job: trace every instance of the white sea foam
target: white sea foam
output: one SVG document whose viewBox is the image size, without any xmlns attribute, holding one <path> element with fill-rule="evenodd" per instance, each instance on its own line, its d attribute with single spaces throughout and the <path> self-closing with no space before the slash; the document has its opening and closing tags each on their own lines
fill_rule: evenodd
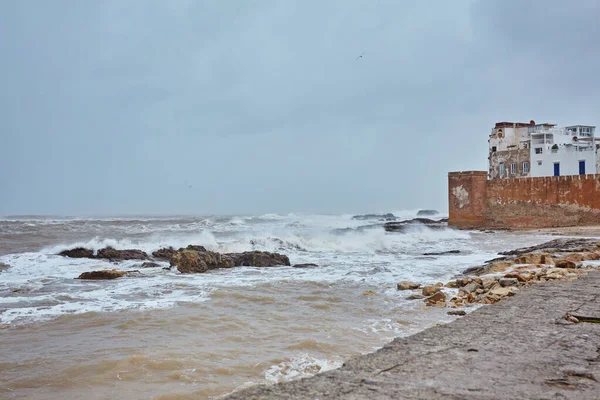
<svg viewBox="0 0 600 400">
<path fill-rule="evenodd" d="M 344 361 L 340 360 L 335 360 L 319 359 L 309 354 L 300 354 L 296 356 L 272 366 L 265 371 L 264 375 L 267 382 L 272 383 L 278 383 L 292 380 L 314 375 L 315 374 L 340 367 Z"/>
<path fill-rule="evenodd" d="M 393 286 L 397 281 L 407 279 L 427 284 L 449 279 L 463 269 L 481 263 L 495 255 L 494 246 L 499 247 L 498 237 L 447 229 L 433 229 L 419 224 L 409 227 L 404 233 L 387 233 L 380 227 L 355 229 L 367 224 L 363 221 L 352 220 L 352 215 L 332 216 L 290 214 L 285 216 L 272 214 L 257 217 L 173 218 L 132 222 L 101 220 L 63 220 L 59 226 L 37 227 L 35 231 L 46 229 L 53 234 L 59 230 L 69 232 L 75 226 L 79 229 L 87 228 L 98 234 L 90 239 L 59 241 L 36 252 L 17 253 L 0 256 L 0 261 L 11 267 L 0 273 L 0 321 L 4 323 L 20 322 L 74 313 L 171 307 L 181 302 L 195 302 L 208 300 L 212 291 L 221 287 L 252 286 L 287 281 L 334 283 L 354 286 L 359 294 L 362 286 L 378 287 Z M 142 269 L 140 278 L 127 278 L 102 282 L 79 281 L 74 278 L 87 271 L 116 268 L 122 270 L 138 269 L 141 261 L 126 261 L 116 265 L 103 260 L 66 258 L 57 255 L 60 251 L 75 247 L 85 247 L 96 251 L 109 245 L 117 249 L 140 249 L 149 253 L 163 247 L 184 247 L 190 244 L 202 245 L 210 250 L 222 252 L 239 252 L 253 250 L 273 251 L 288 254 L 292 263 L 317 263 L 319 268 L 301 269 L 287 267 L 263 269 L 248 267 L 212 271 L 205 274 L 181 275 L 176 270 L 166 271 L 161 268 Z M 460 255 L 422 257 L 422 253 L 460 249 Z M 392 299 L 402 300 L 395 290 L 379 291 Z M 417 211 L 405 212 L 406 217 L 414 217 Z"/>
</svg>

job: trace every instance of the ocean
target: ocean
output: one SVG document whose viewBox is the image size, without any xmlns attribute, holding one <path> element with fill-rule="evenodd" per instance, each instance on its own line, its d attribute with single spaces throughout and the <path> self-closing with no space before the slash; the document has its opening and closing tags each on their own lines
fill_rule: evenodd
<svg viewBox="0 0 600 400">
<path fill-rule="evenodd" d="M 440 323 L 452 321 L 446 309 L 425 307 L 421 300 L 407 300 L 409 293 L 396 290 L 397 281 L 410 280 L 425 284 L 445 283 L 463 270 L 497 256 L 500 251 L 541 243 L 551 237 L 526 233 L 465 231 L 414 224 L 402 232 L 386 232 L 378 220 L 356 220 L 350 215 L 271 215 L 190 217 L 186 216 L 89 218 L 23 216 L 0 219 L 0 262 L 9 266 L 0 272 L 0 399 L 186 399 L 217 398 L 249 385 L 282 382 L 341 366 L 345 359 L 376 350 L 395 337 L 410 335 Z M 149 253 L 162 247 L 184 247 L 190 244 L 205 246 L 209 251 L 230 252 L 261 250 L 288 254 L 292 264 L 313 263 L 319 266 L 312 268 L 277 267 L 265 268 L 243 267 L 215 270 L 202 274 L 180 274 L 176 269 L 166 270 L 167 262 L 159 262 L 160 267 L 140 269 L 141 261 L 127 261 L 116 264 L 96 259 L 71 259 L 56 255 L 62 250 L 81 246 L 96 250 L 106 247 L 141 249 Z M 83 281 L 74 278 L 87 271 L 114 268 L 121 270 L 141 270 L 139 275 L 108 281 Z M 415 218 L 418 210 L 394 212 L 399 220 Z M 422 254 L 458 250 L 458 254 L 427 256 Z"/>
</svg>

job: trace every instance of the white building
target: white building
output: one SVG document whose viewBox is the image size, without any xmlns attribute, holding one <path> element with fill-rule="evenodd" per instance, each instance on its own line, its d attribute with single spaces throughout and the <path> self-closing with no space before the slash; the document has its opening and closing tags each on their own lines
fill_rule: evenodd
<svg viewBox="0 0 600 400">
<path fill-rule="evenodd" d="M 525 123 L 503 122 L 497 123 L 493 129 L 489 139 L 489 175 L 490 179 L 525 177 L 556 176 L 587 174 L 595 174 L 600 168 L 600 157 L 597 150 L 594 126 L 578 125 L 561 128 L 553 124 L 536 124 L 533 120 L 529 124 Z"/>
</svg>

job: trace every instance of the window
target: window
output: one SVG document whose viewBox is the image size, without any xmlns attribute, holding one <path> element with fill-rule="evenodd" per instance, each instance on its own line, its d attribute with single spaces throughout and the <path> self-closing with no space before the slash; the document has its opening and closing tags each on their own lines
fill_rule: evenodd
<svg viewBox="0 0 600 400">
<path fill-rule="evenodd" d="M 540 166 L 542 165 L 542 161 L 537 161 L 537 165 Z"/>
<path fill-rule="evenodd" d="M 495 152 L 497 151 L 497 147 L 496 146 L 492 146 L 492 150 L 490 151 Z"/>
<path fill-rule="evenodd" d="M 523 162 L 522 165 L 522 173 L 525 174 L 529 173 L 529 162 Z"/>
<path fill-rule="evenodd" d="M 505 172 L 505 165 L 504 163 L 500 163 L 499 166 L 499 173 L 500 177 L 504 176 Z"/>
<path fill-rule="evenodd" d="M 535 148 L 535 154 L 543 154 L 543 148 L 537 147 L 539 148 Z"/>
<path fill-rule="evenodd" d="M 517 164 L 515 163 L 511 163 L 511 174 L 514 175 L 517 173 Z"/>
</svg>

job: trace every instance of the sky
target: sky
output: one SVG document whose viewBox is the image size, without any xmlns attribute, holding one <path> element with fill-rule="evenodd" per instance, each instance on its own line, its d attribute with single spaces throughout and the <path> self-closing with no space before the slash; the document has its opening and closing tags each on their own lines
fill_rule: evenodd
<svg viewBox="0 0 600 400">
<path fill-rule="evenodd" d="M 0 215 L 31 214 L 74 215 L 173 214 L 348 213 L 424 208 L 447 210 L 447 173 L 451 170 L 487 170 L 488 134 L 496 121 L 524 121 L 600 125 L 600 2 L 593 0 L 338 0 L 87 0 L 22 1 L 3 0 L 0 7 Z"/>
</svg>

